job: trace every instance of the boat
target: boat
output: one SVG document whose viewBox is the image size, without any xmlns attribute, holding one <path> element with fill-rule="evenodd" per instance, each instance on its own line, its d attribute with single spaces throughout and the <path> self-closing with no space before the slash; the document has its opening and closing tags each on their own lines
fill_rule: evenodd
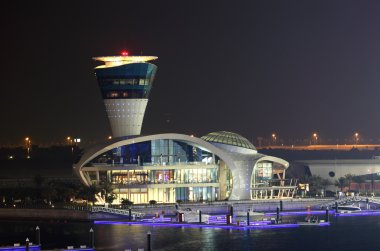
<svg viewBox="0 0 380 251">
<path fill-rule="evenodd" d="M 318 217 L 308 217 L 304 220 L 306 221 L 297 222 L 298 225 L 303 226 L 318 226 L 329 225 L 329 223 L 324 220 L 318 220 Z"/>
<path fill-rule="evenodd" d="M 360 212 L 361 210 L 362 209 L 358 206 L 352 205 L 338 205 L 337 213 L 351 213 Z"/>
<path fill-rule="evenodd" d="M 184 222 L 192 223 L 193 222 L 199 223 L 199 211 L 193 211 L 189 208 L 185 208 L 187 209 L 179 209 L 178 208 L 177 213 L 183 213 L 184 217 Z M 201 213 L 201 222 L 204 223 L 208 223 L 210 215 Z"/>
<path fill-rule="evenodd" d="M 247 211 L 238 211 L 234 212 L 234 215 L 237 217 L 247 217 Z M 250 217 L 257 216 L 262 216 L 265 214 L 261 212 L 258 212 L 251 210 L 249 211 L 249 215 Z"/>
<path fill-rule="evenodd" d="M 301 222 L 297 222 L 298 225 L 303 226 L 320 226 L 329 225 L 329 223 L 324 221 L 325 220 L 321 220 L 319 221 L 313 221 L 307 222 L 309 221 Z"/>
</svg>

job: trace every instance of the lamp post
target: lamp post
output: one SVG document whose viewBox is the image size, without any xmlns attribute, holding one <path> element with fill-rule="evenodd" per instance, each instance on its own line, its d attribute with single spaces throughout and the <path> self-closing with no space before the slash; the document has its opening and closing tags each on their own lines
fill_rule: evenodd
<svg viewBox="0 0 380 251">
<path fill-rule="evenodd" d="M 359 134 L 357 131 L 354 135 L 355 141 L 356 146 L 357 145 L 359 140 Z"/>
<path fill-rule="evenodd" d="M 313 133 L 313 138 L 315 146 L 318 142 L 318 134 L 317 133 Z"/>
<path fill-rule="evenodd" d="M 73 144 L 73 140 L 69 135 L 66 139 L 67 141 L 67 145 L 71 146 L 71 147 L 72 155 L 74 150 Z"/>
<path fill-rule="evenodd" d="M 28 160 L 30 158 L 30 154 L 31 140 L 29 137 L 26 137 L 25 140 L 25 146 L 27 150 L 27 156 Z"/>
<path fill-rule="evenodd" d="M 275 133 L 272 134 L 272 139 L 273 145 L 276 145 L 277 137 Z"/>
</svg>

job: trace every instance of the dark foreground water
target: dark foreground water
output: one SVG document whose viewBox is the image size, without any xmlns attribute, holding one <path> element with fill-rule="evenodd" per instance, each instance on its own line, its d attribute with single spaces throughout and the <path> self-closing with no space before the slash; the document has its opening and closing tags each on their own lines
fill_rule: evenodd
<svg viewBox="0 0 380 251">
<path fill-rule="evenodd" d="M 27 222 L 14 222 L 0 221 L 0 245 L 11 244 L 18 242 L 24 243 L 26 236 L 33 241 L 35 237 L 34 229 L 37 224 L 41 229 L 41 241 L 44 249 L 53 248 L 62 248 L 68 245 L 78 246 L 82 244 L 88 244 L 89 237 L 88 232 L 90 228 L 94 227 L 96 250 L 123 251 L 128 248 L 135 250 L 139 248 L 146 248 L 146 231 L 152 231 L 152 250 L 176 250 L 293 250 L 332 250 L 336 251 L 351 250 L 380 250 L 380 216 L 357 216 L 355 217 L 338 217 L 332 218 L 331 227 L 321 227 L 307 226 L 295 228 L 283 229 L 248 230 L 242 231 L 237 230 L 170 227 L 132 226 L 124 225 L 96 225 L 89 223 Z"/>
</svg>

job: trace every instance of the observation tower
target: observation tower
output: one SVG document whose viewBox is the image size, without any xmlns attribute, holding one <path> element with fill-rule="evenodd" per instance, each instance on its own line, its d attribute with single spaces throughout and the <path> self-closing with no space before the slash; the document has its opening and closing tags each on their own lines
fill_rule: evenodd
<svg viewBox="0 0 380 251">
<path fill-rule="evenodd" d="M 129 56 L 127 52 L 122 52 L 121 56 L 115 56 L 93 57 L 94 60 L 105 63 L 95 68 L 95 72 L 104 102 L 106 110 L 110 123 L 113 137 L 118 137 L 134 135 L 141 135 L 141 129 L 150 91 L 154 80 L 155 74 L 157 70 L 157 66 L 149 62 L 158 58 L 155 56 Z"/>
</svg>

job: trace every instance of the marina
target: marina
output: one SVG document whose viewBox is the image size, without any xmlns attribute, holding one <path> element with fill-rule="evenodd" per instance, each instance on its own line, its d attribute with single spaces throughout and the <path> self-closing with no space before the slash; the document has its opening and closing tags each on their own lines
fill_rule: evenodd
<svg viewBox="0 0 380 251">
<path fill-rule="evenodd" d="M 246 250 L 250 248 L 260 248 L 260 250 L 274 250 L 271 248 L 290 248 L 296 250 L 303 250 L 302 246 L 316 238 L 329 240 L 329 245 L 323 250 L 333 250 L 340 245 L 347 251 L 351 245 L 358 245 L 359 239 L 364 242 L 364 246 L 380 245 L 378 238 L 374 238 L 380 229 L 379 221 L 380 212 L 373 212 L 345 214 L 353 217 L 340 217 L 331 210 L 330 225 L 326 227 L 322 227 L 299 223 L 305 218 L 306 212 L 295 212 L 291 215 L 282 215 L 283 222 L 296 222 L 294 223 L 271 224 L 270 214 L 267 221 L 256 222 L 253 218 L 248 228 L 241 221 L 239 226 L 235 224 L 209 224 L 158 222 L 148 222 L 137 221 L 133 222 L 123 221 L 106 221 L 59 223 L 41 223 L 41 250 L 63 250 L 69 246 L 76 248 L 88 243 L 89 233 L 89 228 L 94 228 L 95 250 L 108 250 L 112 251 L 129 249 L 134 250 L 141 248 L 147 249 L 147 233 L 151 232 L 151 242 L 152 250 L 192 250 L 196 249 L 205 250 L 212 248 L 217 251 L 225 247 L 229 250 Z M 1 243 L 10 245 L 8 241 L 25 239 L 25 233 L 33 237 L 35 222 L 21 222 L 13 221 L 8 233 L 2 232 L 0 236 Z M 318 250 L 322 247 L 322 243 L 317 243 L 307 250 Z M 301 239 L 297 242 L 291 242 L 287 241 L 291 235 Z M 275 234 L 277 242 L 270 242 L 271 246 L 266 244 Z M 321 217 L 322 211 L 315 212 L 311 211 L 311 215 Z M 363 234 L 364 229 L 371 230 L 367 233 Z M 342 238 L 346 240 L 343 245 L 341 242 Z M 226 243 L 226 238 L 230 239 Z"/>
</svg>

